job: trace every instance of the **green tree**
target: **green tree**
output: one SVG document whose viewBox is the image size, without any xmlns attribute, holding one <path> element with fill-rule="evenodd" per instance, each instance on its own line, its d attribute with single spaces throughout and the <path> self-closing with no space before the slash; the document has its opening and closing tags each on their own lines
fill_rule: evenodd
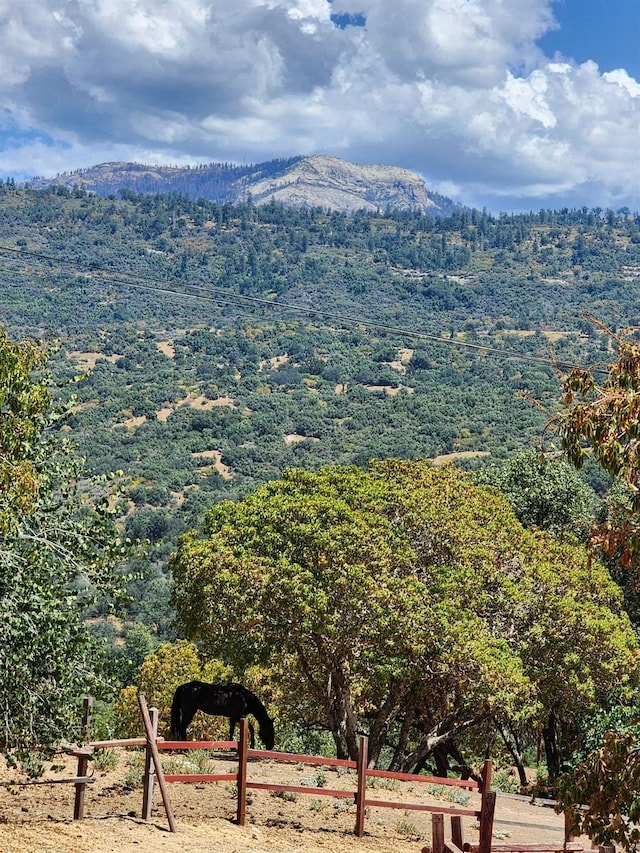
<svg viewBox="0 0 640 853">
<path fill-rule="evenodd" d="M 567 376 L 564 383 L 564 410 L 552 419 L 549 426 L 558 432 L 568 460 L 579 469 L 591 455 L 595 458 L 600 466 L 615 480 L 625 484 L 630 494 L 630 501 L 613 501 L 609 503 L 607 518 L 596 532 L 593 542 L 609 555 L 616 557 L 622 566 L 637 571 L 640 561 L 640 347 L 632 336 L 616 335 L 597 323 L 604 330 L 617 348 L 617 358 L 604 368 L 600 364 L 590 369 L 574 368 Z"/>
<path fill-rule="evenodd" d="M 640 800 L 637 795 L 640 784 L 640 753 L 637 736 L 629 730 L 621 732 L 607 731 L 600 747 L 594 750 L 570 773 L 565 774 L 559 781 L 557 795 L 558 809 L 568 814 L 574 834 L 585 834 L 597 845 L 618 845 L 625 851 L 636 851 L 640 843 Z"/>
<path fill-rule="evenodd" d="M 294 469 L 239 502 L 222 502 L 208 511 L 202 533 L 183 536 L 171 564 L 175 584 L 174 603 L 182 629 L 208 652 L 242 669 L 253 663 L 266 667 L 278 689 L 284 716 L 331 730 L 339 756 L 356 756 L 359 730 L 369 731 L 371 762 L 377 761 L 384 743 L 394 744 L 393 767 L 420 763 L 434 748 L 471 729 L 485 732 L 488 725 L 514 728 L 521 720 L 542 729 L 552 715 L 564 724 L 553 726 L 555 755 L 578 714 L 613 695 L 627 695 L 633 682 L 635 638 L 621 607 L 619 590 L 599 564 L 591 564 L 584 550 L 523 529 L 505 500 L 493 490 L 480 487 L 455 468 L 435 468 L 427 462 L 376 462 L 366 471 L 353 467 L 331 467 L 312 473 Z M 589 652 L 576 656 L 579 614 L 587 616 L 581 643 Z M 562 685 L 583 683 L 580 702 Z"/>
<path fill-rule="evenodd" d="M 120 645 L 114 645 L 111 654 L 111 658 L 120 684 L 125 685 L 135 684 L 139 670 L 145 658 L 152 653 L 157 644 L 149 628 L 144 623 L 135 623 L 124 632 L 124 642 Z"/>
<path fill-rule="evenodd" d="M 65 412 L 56 408 L 46 367 L 49 352 L 34 342 L 13 343 L 0 328 L 0 614 L 0 666 L 2 718 L 1 738 L 7 751 L 26 749 L 31 744 L 49 744 L 63 736 L 70 737 L 79 721 L 79 699 L 85 692 L 97 690 L 101 658 L 82 617 L 87 607 L 98 598 L 114 601 L 122 592 L 123 582 L 115 567 L 126 552 L 114 522 L 113 499 L 106 480 L 83 481 L 83 465 L 58 427 Z"/>
<path fill-rule="evenodd" d="M 179 640 L 174 643 L 163 643 L 141 663 L 137 677 L 138 687 L 128 686 L 121 690 L 114 707 L 117 734 L 124 737 L 139 736 L 142 732 L 142 725 L 137 698 L 138 690 L 144 695 L 149 705 L 159 709 L 159 732 L 170 737 L 171 701 L 176 688 L 181 684 L 194 680 L 202 680 L 210 682 L 230 681 L 233 674 L 231 668 L 216 660 L 203 662 L 196 646 L 185 640 Z M 225 737 L 228 733 L 228 724 L 221 725 L 219 720 L 199 714 L 190 728 L 199 739 L 213 739 L 217 737 Z"/>
<path fill-rule="evenodd" d="M 592 518 L 596 502 L 595 492 L 580 477 L 573 466 L 562 460 L 551 460 L 535 448 L 528 448 L 511 457 L 502 467 L 481 469 L 474 476 L 475 482 L 495 486 L 508 500 L 521 523 L 527 527 L 535 526 L 557 535 L 567 532 L 583 536 L 589 522 Z"/>
<path fill-rule="evenodd" d="M 638 463 L 640 446 L 640 346 L 631 334 L 616 335 L 597 322 L 617 349 L 617 358 L 608 365 L 570 371 L 564 383 L 564 410 L 551 421 L 551 426 L 558 430 L 567 458 L 579 469 L 589 457 L 594 457 L 602 468 L 615 481 L 606 503 L 606 516 L 595 530 L 594 543 L 623 570 L 619 581 L 625 590 L 628 606 L 637 619 L 638 571 L 640 567 L 640 467 Z M 637 720 L 627 721 L 617 708 L 612 710 L 622 719 L 609 719 L 609 730 L 604 733 L 601 744 L 591 751 L 583 761 L 560 779 L 557 795 L 559 806 L 571 816 L 575 831 L 585 833 L 597 844 L 616 843 L 626 850 L 637 850 L 640 839 L 637 823 L 640 816 L 640 802 L 637 795 L 640 778 L 640 766 L 637 739 Z"/>
</svg>

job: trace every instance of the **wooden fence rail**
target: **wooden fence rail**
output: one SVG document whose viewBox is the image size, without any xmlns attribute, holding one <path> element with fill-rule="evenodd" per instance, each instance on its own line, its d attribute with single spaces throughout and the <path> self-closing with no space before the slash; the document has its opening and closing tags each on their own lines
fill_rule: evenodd
<svg viewBox="0 0 640 853">
<path fill-rule="evenodd" d="M 367 807 L 426 811 L 436 815 L 450 815 L 452 822 L 452 838 L 462 843 L 460 816 L 468 816 L 480 820 L 480 853 L 489 853 L 496 793 L 490 792 L 491 762 L 485 761 L 482 786 L 473 780 L 459 780 L 377 770 L 368 768 L 368 738 L 360 737 L 358 761 L 248 748 L 248 722 L 244 717 L 240 722 L 240 736 L 238 741 L 157 741 L 157 731 L 153 727 L 144 696 L 140 695 L 139 700 L 147 738 L 147 767 L 153 759 L 155 773 L 144 774 L 143 817 L 148 818 L 155 777 L 162 786 L 172 782 L 191 783 L 235 781 L 237 786 L 237 824 L 245 825 L 247 790 L 265 790 L 354 800 L 356 807 L 356 822 L 354 832 L 359 838 L 363 836 Z M 481 795 L 481 809 L 474 809 L 372 799 L 367 796 L 367 778 L 387 778 L 477 790 Z M 350 769 L 356 772 L 356 790 L 351 790 L 251 781 L 248 771 L 248 759 L 253 757 L 275 761 Z M 163 774 L 159 756 L 161 750 L 209 749 L 238 749 L 238 767 L 236 773 L 200 774 Z M 163 790 L 163 800 L 168 818 L 172 811 L 166 786 Z M 441 842 L 432 853 L 444 853 L 444 834 Z M 169 822 L 173 832 L 172 817 Z"/>
<path fill-rule="evenodd" d="M 481 784 L 471 780 L 461 780 L 379 770 L 368 768 L 368 739 L 361 736 L 358 761 L 248 748 L 248 722 L 244 717 L 240 723 L 239 741 L 171 741 L 157 736 L 158 713 L 155 708 L 149 709 L 144 696 L 140 693 L 138 700 L 145 733 L 144 738 L 89 742 L 75 753 L 78 757 L 78 774 L 72 781 L 77 785 L 73 819 L 82 819 L 86 786 L 89 779 L 86 772 L 88 763 L 95 750 L 116 747 L 145 747 L 142 818 L 149 821 L 155 782 L 159 786 L 170 830 L 175 833 L 176 827 L 168 790 L 168 783 L 194 783 L 231 781 L 237 784 L 237 824 L 244 825 L 246 820 L 247 792 L 252 789 L 294 793 L 353 800 L 356 806 L 355 836 L 363 837 L 367 807 L 413 810 L 432 813 L 432 838 L 431 853 L 579 853 L 584 849 L 580 843 L 572 843 L 565 834 L 564 844 L 492 844 L 496 792 L 490 790 L 492 767 L 490 760 L 484 763 Z M 374 799 L 367 795 L 367 779 L 383 778 L 475 790 L 481 795 L 480 809 L 476 809 Z M 249 774 L 249 758 L 353 770 L 356 776 L 355 790 L 252 781 Z M 164 774 L 160 752 L 168 750 L 234 750 L 237 754 L 237 770 L 225 773 Z M 463 841 L 461 819 L 464 815 L 479 820 L 479 840 L 473 844 Z M 91 700 L 89 696 L 85 702 L 83 725 L 88 734 L 91 714 Z M 445 836 L 445 815 L 451 820 L 450 838 Z"/>
</svg>

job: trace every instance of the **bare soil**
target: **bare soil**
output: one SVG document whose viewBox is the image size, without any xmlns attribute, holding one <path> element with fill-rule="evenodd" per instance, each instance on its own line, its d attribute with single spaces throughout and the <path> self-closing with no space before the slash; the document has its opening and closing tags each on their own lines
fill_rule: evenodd
<svg viewBox="0 0 640 853">
<path fill-rule="evenodd" d="M 111 752 L 109 770 L 99 762 L 90 764 L 91 782 L 87 786 L 83 821 L 73 821 L 75 787 L 70 783 L 0 786 L 0 853 L 131 853 L 143 850 L 149 853 L 279 853 L 339 851 L 343 853 L 419 853 L 431 842 L 431 814 L 402 808 L 368 808 L 363 839 L 354 836 L 355 806 L 352 800 L 302 793 L 249 790 L 245 827 L 237 826 L 234 783 L 168 783 L 168 788 L 177 831 L 170 832 L 159 788 L 155 788 L 151 821 L 142 821 L 142 757 L 139 751 L 118 749 Z M 564 820 L 550 808 L 500 796 L 497 802 L 494 835 L 496 843 L 527 842 L 562 846 Z M 252 759 L 249 766 L 250 781 L 354 790 L 355 780 L 353 773 L 304 765 Z M 454 806 L 450 788 L 440 790 L 430 785 L 374 779 L 368 797 L 396 802 L 438 804 L 445 808 Z M 165 772 L 235 772 L 236 762 L 217 755 L 206 768 L 189 766 L 189 756 L 163 754 Z M 76 760 L 64 757 L 56 771 L 46 773 L 45 779 L 67 779 L 76 776 Z M 473 818 L 463 817 L 464 841 L 478 842 L 478 824 Z M 24 779 L 0 764 L 0 783 Z M 479 809 L 479 796 L 470 792 L 464 808 Z M 447 818 L 445 834 L 450 834 Z"/>
</svg>

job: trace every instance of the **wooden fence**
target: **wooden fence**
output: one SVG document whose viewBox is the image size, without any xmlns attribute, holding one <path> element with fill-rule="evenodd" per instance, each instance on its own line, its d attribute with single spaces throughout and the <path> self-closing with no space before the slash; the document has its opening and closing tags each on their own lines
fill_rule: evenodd
<svg viewBox="0 0 640 853">
<path fill-rule="evenodd" d="M 92 778 L 87 774 L 89 762 L 96 750 L 120 747 L 147 747 L 148 743 L 147 737 L 97 741 L 90 741 L 91 720 L 93 707 L 93 697 L 87 696 L 84 701 L 83 710 L 82 730 L 85 735 L 86 743 L 84 747 L 73 749 L 70 754 L 78 758 L 76 777 L 67 781 L 72 782 L 75 786 L 74 811 L 74 819 L 78 820 L 83 818 L 87 785 L 92 782 Z"/>
<path fill-rule="evenodd" d="M 157 736 L 158 714 L 156 708 L 148 709 L 144 695 L 139 695 L 138 700 L 146 737 L 107 741 L 92 741 L 74 753 L 79 757 L 73 819 L 82 819 L 87 781 L 87 765 L 94 750 L 125 746 L 145 747 L 142 818 L 149 821 L 155 784 L 159 787 L 170 830 L 175 833 L 176 827 L 168 787 L 170 783 L 235 782 L 237 787 L 237 824 L 244 825 L 246 820 L 247 794 L 250 789 L 289 792 L 352 800 L 356 806 L 355 836 L 363 837 L 367 807 L 413 810 L 432 813 L 432 836 L 431 853 L 542 853 L 582 853 L 582 844 L 572 842 L 565 833 L 564 844 L 492 844 L 496 792 L 490 790 L 492 765 L 489 760 L 484 763 L 481 785 L 473 780 L 462 780 L 378 770 L 368 768 L 368 738 L 361 737 L 358 761 L 248 748 L 248 720 L 242 718 L 239 741 L 170 741 Z M 253 781 L 249 776 L 249 758 L 339 768 L 355 771 L 355 788 L 351 790 Z M 380 778 L 463 788 L 478 791 L 481 799 L 479 810 L 464 808 L 377 799 L 369 796 L 367 780 Z M 219 773 L 165 774 L 162 766 L 161 752 L 169 750 L 211 750 L 237 750 L 237 768 L 235 772 Z M 463 841 L 461 819 L 464 815 L 479 820 L 479 840 L 473 844 Z M 88 731 L 91 705 L 85 702 L 84 728 Z M 450 818 L 451 828 L 449 837 L 445 837 L 445 816 Z"/>
<path fill-rule="evenodd" d="M 490 791 L 491 773 L 491 762 L 485 761 L 482 786 L 473 780 L 461 780 L 377 770 L 368 768 L 368 739 L 361 736 L 358 762 L 354 761 L 248 748 L 248 722 L 244 717 L 240 724 L 240 736 L 238 741 L 161 741 L 157 739 L 157 714 L 154 709 L 148 710 L 144 696 L 140 695 L 138 699 L 147 738 L 142 817 L 149 819 L 154 784 L 157 779 L 171 831 L 176 829 L 167 784 L 174 782 L 191 783 L 235 781 L 237 786 L 237 823 L 244 826 L 246 818 L 247 793 L 250 789 L 300 793 L 324 797 L 351 799 L 356 803 L 356 822 L 354 831 L 357 837 L 363 837 L 367 807 L 425 811 L 433 814 L 434 835 L 433 853 L 445 853 L 444 815 L 451 817 L 451 841 L 448 847 L 449 853 L 462 852 L 461 816 L 470 816 L 480 821 L 480 842 L 479 853 L 490 853 L 496 792 Z M 248 775 L 248 759 L 252 757 L 284 762 L 292 762 L 354 770 L 356 774 L 355 790 L 348 790 L 252 781 Z M 419 803 L 389 801 L 370 798 L 367 794 L 367 779 L 376 777 L 478 790 L 482 796 L 480 810 Z M 159 752 L 166 750 L 224 749 L 237 748 L 238 766 L 236 773 L 212 774 L 164 774 Z"/>
</svg>

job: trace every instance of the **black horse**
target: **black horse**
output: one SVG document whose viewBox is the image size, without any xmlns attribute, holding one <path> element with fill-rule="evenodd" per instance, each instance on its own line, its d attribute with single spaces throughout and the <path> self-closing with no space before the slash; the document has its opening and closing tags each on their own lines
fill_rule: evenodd
<svg viewBox="0 0 640 853">
<path fill-rule="evenodd" d="M 255 694 L 239 683 L 211 684 L 196 680 L 180 685 L 176 690 L 172 701 L 171 716 L 171 733 L 174 740 L 186 740 L 186 730 L 198 710 L 208 714 L 228 717 L 230 721 L 229 740 L 233 739 L 235 727 L 240 718 L 252 714 L 259 723 L 259 736 L 268 750 L 273 749 L 275 738 L 273 722 L 262 703 Z M 254 727 L 249 723 L 251 748 L 255 745 Z"/>
</svg>

